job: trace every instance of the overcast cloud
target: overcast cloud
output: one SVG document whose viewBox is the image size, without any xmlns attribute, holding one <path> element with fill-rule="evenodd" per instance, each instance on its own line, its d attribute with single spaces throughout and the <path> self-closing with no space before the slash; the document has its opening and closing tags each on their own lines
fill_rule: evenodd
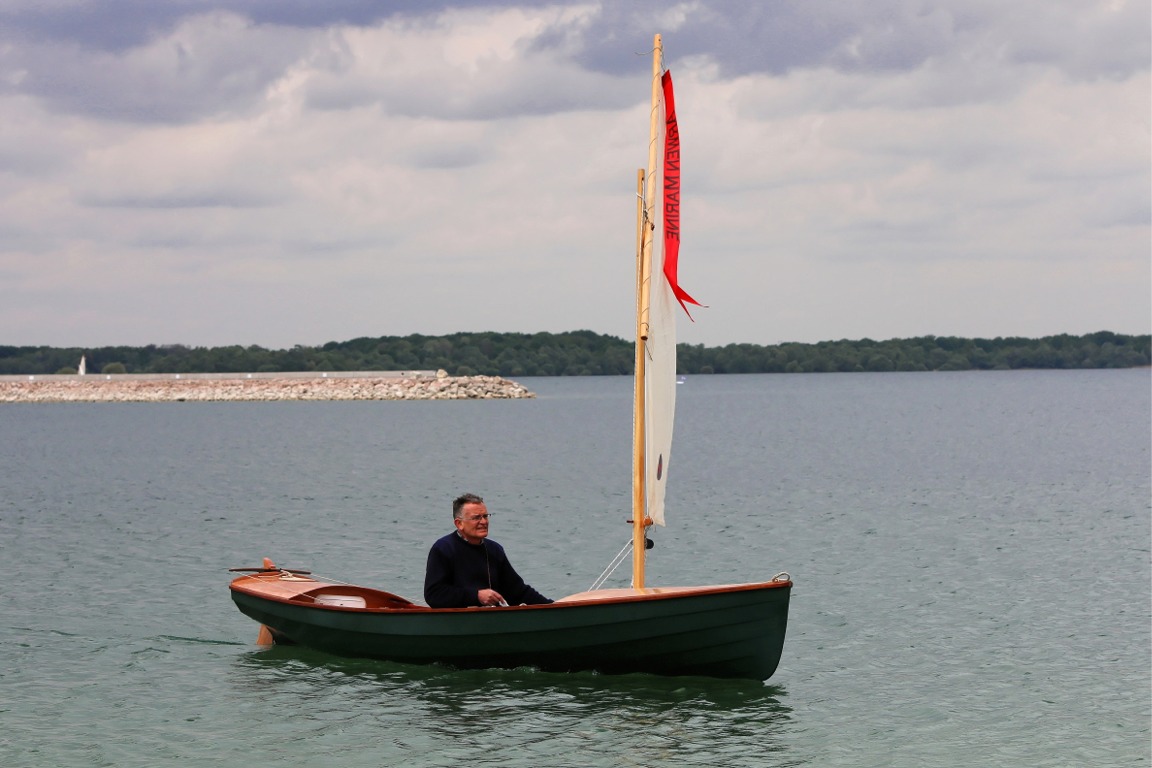
<svg viewBox="0 0 1152 768">
<path fill-rule="evenodd" d="M 1031 336 L 1104 330 L 1147 334 L 1152 326 L 1151 22 L 1148 2 L 1069 0 L 918 2 L 491 2 L 0 0 L 0 344 L 74 346 L 165 344 L 289 346 L 382 335 L 589 330 L 632 338 L 635 172 L 646 160 L 651 34 L 661 32 L 676 85 L 684 158 L 682 285 L 709 307 L 681 326 L 681 341 L 708 345 L 936 335 Z"/>
</svg>

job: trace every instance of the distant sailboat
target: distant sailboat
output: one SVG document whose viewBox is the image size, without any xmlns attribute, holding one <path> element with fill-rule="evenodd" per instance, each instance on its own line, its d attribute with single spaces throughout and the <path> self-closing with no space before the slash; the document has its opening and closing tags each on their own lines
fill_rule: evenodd
<svg viewBox="0 0 1152 768">
<path fill-rule="evenodd" d="M 86 375 L 86 356 L 82 356 L 78 368 L 78 375 Z"/>
</svg>

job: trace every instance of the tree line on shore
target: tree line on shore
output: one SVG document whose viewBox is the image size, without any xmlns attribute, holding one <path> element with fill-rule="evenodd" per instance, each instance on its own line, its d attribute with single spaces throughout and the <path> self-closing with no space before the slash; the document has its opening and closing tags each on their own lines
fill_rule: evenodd
<svg viewBox="0 0 1152 768">
<path fill-rule="evenodd" d="M 178 344 L 135 347 L 68 348 L 0 346 L 0 375 L 74 374 L 83 355 L 89 372 L 150 374 L 193 373 L 445 370 L 449 375 L 546 376 L 589 375 L 631 375 L 635 363 L 632 341 L 583 330 L 563 333 L 458 333 L 441 336 L 424 335 L 365 337 L 313 347 L 300 345 L 281 351 L 254 346 L 192 347 Z M 1152 336 L 1099 332 L 1078 336 L 1065 334 L 1033 339 L 1016 337 L 988 339 L 928 336 L 880 341 L 868 339 L 768 345 L 736 344 L 714 347 L 680 344 L 678 348 L 678 372 L 684 374 L 854 372 L 1120 368 L 1147 366 L 1152 362 Z"/>
</svg>

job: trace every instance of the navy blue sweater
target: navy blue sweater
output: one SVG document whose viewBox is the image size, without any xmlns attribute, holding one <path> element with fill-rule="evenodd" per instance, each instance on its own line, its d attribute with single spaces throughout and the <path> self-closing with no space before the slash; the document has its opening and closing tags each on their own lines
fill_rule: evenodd
<svg viewBox="0 0 1152 768">
<path fill-rule="evenodd" d="M 480 589 L 494 589 L 511 605 L 549 603 L 553 602 L 525 583 L 510 563 L 501 545 L 487 538 L 477 545 L 469 544 L 455 531 L 434 542 L 428 556 L 424 593 L 425 602 L 432 608 L 454 608 L 480 605 L 477 594 Z"/>
</svg>

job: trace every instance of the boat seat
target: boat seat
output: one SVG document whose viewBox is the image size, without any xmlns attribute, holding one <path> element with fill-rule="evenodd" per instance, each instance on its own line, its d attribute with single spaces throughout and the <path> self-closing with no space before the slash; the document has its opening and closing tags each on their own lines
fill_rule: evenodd
<svg viewBox="0 0 1152 768">
<path fill-rule="evenodd" d="M 421 607 L 402 597 L 385 591 L 349 585 L 325 585 L 300 593 L 291 599 L 296 602 L 303 602 L 332 607 L 374 610 L 388 609 L 395 610 L 420 609 Z"/>
</svg>

